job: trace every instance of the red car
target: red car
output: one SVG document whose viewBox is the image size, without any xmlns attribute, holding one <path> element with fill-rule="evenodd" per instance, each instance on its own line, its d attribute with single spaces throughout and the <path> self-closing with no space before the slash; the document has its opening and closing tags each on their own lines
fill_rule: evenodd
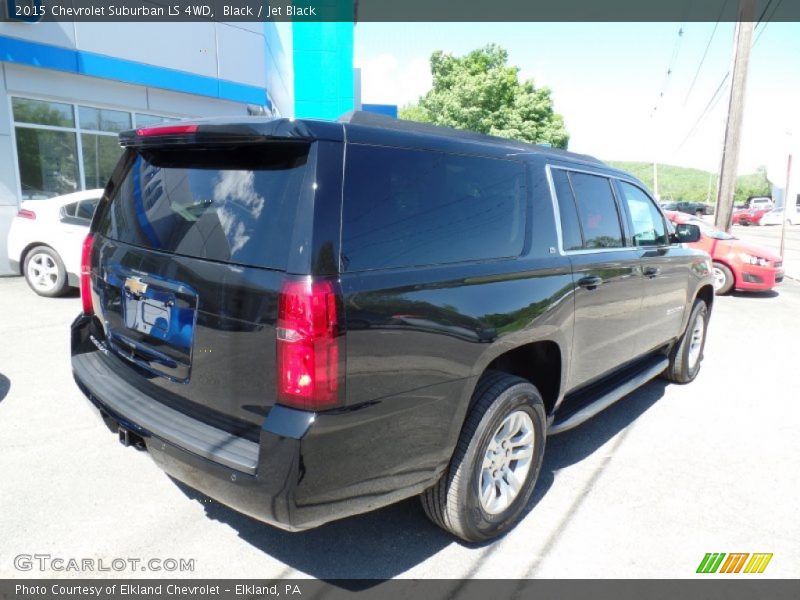
<svg viewBox="0 0 800 600">
<path fill-rule="evenodd" d="M 738 224 L 747 226 L 750 225 L 760 225 L 761 219 L 766 213 L 770 212 L 771 208 L 756 208 L 752 209 L 744 209 L 739 211 L 735 211 L 732 216 L 732 224 Z"/>
<path fill-rule="evenodd" d="M 695 217 L 672 211 L 664 211 L 667 218 L 674 223 L 691 223 L 699 226 L 701 231 L 701 240 L 687 245 L 707 252 L 712 256 L 715 293 L 719 295 L 727 293 L 733 289 L 751 291 L 764 291 L 769 290 L 782 281 L 784 276 L 781 257 L 771 250 L 745 242 L 723 231 L 717 230 L 709 224 Z"/>
</svg>

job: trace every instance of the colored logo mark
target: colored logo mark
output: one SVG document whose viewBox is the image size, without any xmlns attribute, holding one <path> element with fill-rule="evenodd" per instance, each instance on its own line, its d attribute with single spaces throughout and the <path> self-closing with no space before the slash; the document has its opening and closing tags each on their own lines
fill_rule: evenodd
<svg viewBox="0 0 800 600">
<path fill-rule="evenodd" d="M 696 571 L 698 573 L 749 573 L 753 574 L 758 573 L 763 573 L 773 556 L 773 553 L 732 553 L 728 554 L 724 553 L 706 553 Z"/>
</svg>

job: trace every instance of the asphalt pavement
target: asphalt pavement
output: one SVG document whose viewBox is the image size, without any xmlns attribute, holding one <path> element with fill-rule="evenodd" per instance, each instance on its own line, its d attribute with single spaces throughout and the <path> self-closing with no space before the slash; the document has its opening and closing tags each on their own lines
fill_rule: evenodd
<svg viewBox="0 0 800 600">
<path fill-rule="evenodd" d="M 144 452 L 122 447 L 97 418 L 72 381 L 69 362 L 69 324 L 80 309 L 79 298 L 47 299 L 35 296 L 20 277 L 0 279 L 0 577 L 180 577 L 459 578 L 464 577 L 693 578 L 707 552 L 768 552 L 774 555 L 762 577 L 800 577 L 800 521 L 798 517 L 800 434 L 796 346 L 800 336 L 800 284 L 789 280 L 772 293 L 718 297 L 712 316 L 704 365 L 697 381 L 684 387 L 655 380 L 575 430 L 548 439 L 542 474 L 524 520 L 502 540 L 480 546 L 461 544 L 428 522 L 415 499 L 303 533 L 287 533 L 257 522 L 205 498 L 164 475 Z M 15 557 L 34 554 L 93 560 L 94 571 L 18 570 L 27 564 Z M 181 572 L 141 571 L 141 567 L 99 571 L 117 559 L 193 560 L 193 570 Z"/>
</svg>

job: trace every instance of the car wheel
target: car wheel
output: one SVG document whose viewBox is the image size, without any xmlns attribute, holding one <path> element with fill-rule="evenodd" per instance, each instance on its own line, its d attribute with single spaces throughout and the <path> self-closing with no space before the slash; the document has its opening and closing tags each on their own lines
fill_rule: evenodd
<svg viewBox="0 0 800 600">
<path fill-rule="evenodd" d="M 726 265 L 715 261 L 712 266 L 712 273 L 714 280 L 714 289 L 716 295 L 724 295 L 730 292 L 734 285 L 735 281 L 733 273 Z"/>
<path fill-rule="evenodd" d="M 528 381 L 505 373 L 490 371 L 482 377 L 473 396 L 474 404 L 466 420 L 449 466 L 439 481 L 420 496 L 424 510 L 433 522 L 454 535 L 468 542 L 479 542 L 501 535 L 515 525 L 522 515 L 536 483 L 544 455 L 546 418 L 543 402 L 537 388 Z"/>
<path fill-rule="evenodd" d="M 695 211 L 695 216 L 701 218 L 703 217 L 705 213 L 704 210 L 700 209 L 699 209 Z"/>
<path fill-rule="evenodd" d="M 68 287 L 67 274 L 63 263 L 58 254 L 53 249 L 46 246 L 39 246 L 32 249 L 27 253 L 24 263 L 24 274 L 27 282 L 33 291 L 42 296 L 49 297 L 56 297 L 64 293 Z"/>
<path fill-rule="evenodd" d="M 670 354 L 670 361 L 665 373 L 666 378 L 677 383 L 689 383 L 695 379 L 700 370 L 706 338 L 709 312 L 705 301 L 697 298 L 693 306 L 685 332 Z"/>
</svg>

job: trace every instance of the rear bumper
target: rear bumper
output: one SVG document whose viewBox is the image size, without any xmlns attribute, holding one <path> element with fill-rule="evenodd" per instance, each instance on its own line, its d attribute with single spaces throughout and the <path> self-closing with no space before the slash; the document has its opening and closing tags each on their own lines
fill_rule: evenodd
<svg viewBox="0 0 800 600">
<path fill-rule="evenodd" d="M 151 399 L 114 374 L 111 364 L 122 359 L 97 349 L 89 334 L 94 328 L 92 317 L 79 316 L 72 325 L 72 367 L 75 381 L 112 431 L 121 426 L 142 438 L 151 457 L 169 475 L 225 505 L 259 520 L 289 531 L 304 530 L 335 520 L 381 507 L 419 493 L 434 483 L 444 466 L 420 459 L 419 469 L 410 472 L 397 465 L 383 465 L 381 476 L 376 477 L 369 456 L 350 452 L 360 439 L 373 438 L 375 416 L 358 417 L 347 411 L 340 414 L 316 414 L 275 405 L 265 419 L 257 442 L 247 440 L 192 418 Z M 358 461 L 350 463 L 334 457 L 358 455 Z"/>
</svg>

